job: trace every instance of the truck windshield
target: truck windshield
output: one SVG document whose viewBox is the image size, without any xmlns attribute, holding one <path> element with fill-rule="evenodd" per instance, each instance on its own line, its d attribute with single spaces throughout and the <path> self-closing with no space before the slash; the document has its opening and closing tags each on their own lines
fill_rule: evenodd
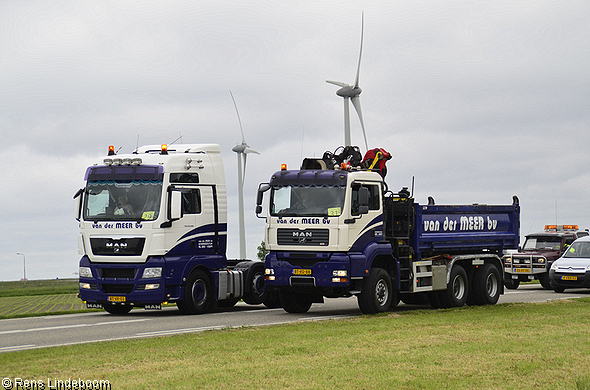
<svg viewBox="0 0 590 390">
<path fill-rule="evenodd" d="M 590 241 L 583 241 L 581 242 L 574 242 L 564 253 L 563 257 L 574 258 L 581 257 L 586 258 L 590 258 Z"/>
<path fill-rule="evenodd" d="M 544 237 L 540 236 L 538 237 L 527 237 L 523 246 L 523 250 L 560 250 L 561 244 L 561 237 Z"/>
<path fill-rule="evenodd" d="M 298 217 L 303 216 L 321 216 L 325 217 L 332 216 L 336 217 L 341 215 L 344 204 L 345 186 L 324 186 L 320 187 L 312 186 L 277 186 L 272 188 L 270 212 L 271 216 L 287 217 L 294 216 Z"/>
<path fill-rule="evenodd" d="M 149 221 L 157 219 L 159 214 L 162 190 L 162 181 L 142 180 L 127 180 L 125 181 L 89 181 L 86 188 L 86 198 L 84 210 L 84 219 L 95 221 L 126 220 L 142 220 Z"/>
</svg>

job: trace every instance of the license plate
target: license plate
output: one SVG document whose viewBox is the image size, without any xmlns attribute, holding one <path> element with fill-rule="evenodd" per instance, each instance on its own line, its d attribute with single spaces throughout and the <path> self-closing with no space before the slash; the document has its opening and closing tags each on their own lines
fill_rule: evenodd
<svg viewBox="0 0 590 390">
<path fill-rule="evenodd" d="M 561 280 L 566 280 L 575 281 L 577 280 L 577 276 L 572 276 L 564 275 L 566 276 L 561 276 Z"/>
<path fill-rule="evenodd" d="M 113 302 L 124 302 L 126 301 L 126 297 L 124 296 L 109 296 L 108 299 L 108 301 Z"/>
<path fill-rule="evenodd" d="M 523 268 L 518 268 L 513 271 L 517 272 L 528 273 L 531 271 L 529 269 Z"/>
<path fill-rule="evenodd" d="M 312 274 L 312 270 L 310 269 L 293 269 L 293 275 L 310 275 Z"/>
<path fill-rule="evenodd" d="M 86 308 L 89 309 L 101 309 L 103 308 L 102 304 L 98 303 L 94 303 L 88 302 L 86 304 Z"/>
</svg>

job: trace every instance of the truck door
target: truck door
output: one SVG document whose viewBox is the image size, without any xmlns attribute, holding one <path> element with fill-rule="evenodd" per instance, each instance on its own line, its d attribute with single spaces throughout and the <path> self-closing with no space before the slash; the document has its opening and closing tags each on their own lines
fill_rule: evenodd
<svg viewBox="0 0 590 390">
<path fill-rule="evenodd" d="M 381 237 L 382 225 L 382 218 L 377 218 L 382 215 L 381 210 L 382 206 L 380 184 L 358 183 L 352 184 L 351 205 L 351 217 L 355 222 L 348 225 L 349 238 L 349 242 L 352 246 L 352 250 L 360 250 L 370 241 L 375 241 L 376 233 L 375 234 L 376 227 L 379 232 L 377 236 Z M 360 214 L 359 190 L 362 186 L 368 189 L 368 214 Z"/>
<path fill-rule="evenodd" d="M 180 219 L 173 221 L 166 234 L 167 248 L 170 248 L 169 254 L 188 255 L 201 255 L 217 253 L 219 249 L 219 229 L 217 217 L 218 213 L 214 190 L 213 186 L 189 186 L 175 187 L 173 191 L 181 191 L 181 206 L 182 210 Z"/>
</svg>

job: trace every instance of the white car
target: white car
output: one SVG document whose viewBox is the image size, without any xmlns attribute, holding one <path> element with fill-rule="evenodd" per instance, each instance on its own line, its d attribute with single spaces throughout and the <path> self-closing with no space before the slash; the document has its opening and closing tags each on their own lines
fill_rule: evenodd
<svg viewBox="0 0 590 390">
<path fill-rule="evenodd" d="M 590 236 L 586 236 L 575 240 L 567 250 L 563 254 L 560 258 L 553 262 L 550 269 L 549 276 L 551 286 L 555 292 L 562 292 L 567 288 L 590 288 Z"/>
</svg>

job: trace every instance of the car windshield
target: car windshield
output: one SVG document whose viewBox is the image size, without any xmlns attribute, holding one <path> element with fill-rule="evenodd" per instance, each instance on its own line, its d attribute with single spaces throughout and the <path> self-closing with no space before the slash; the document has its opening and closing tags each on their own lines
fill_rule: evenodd
<svg viewBox="0 0 590 390">
<path fill-rule="evenodd" d="M 271 195 L 271 215 L 281 217 L 322 216 L 326 217 L 331 216 L 341 216 L 344 203 L 345 186 L 277 186 L 273 188 Z"/>
<path fill-rule="evenodd" d="M 154 180 L 128 180 L 124 181 L 104 181 L 88 182 L 86 190 L 87 195 L 84 210 L 84 219 L 94 221 L 127 220 L 144 220 L 148 221 L 157 219 L 159 214 L 162 189 L 162 181 Z"/>
<path fill-rule="evenodd" d="M 580 241 L 578 242 L 574 242 L 566 251 L 562 257 L 575 258 L 590 258 L 590 241 Z"/>
<path fill-rule="evenodd" d="M 526 250 L 541 250 L 545 249 L 556 250 L 560 250 L 561 241 L 561 237 L 546 237 L 542 236 L 536 237 L 527 237 L 524 244 L 523 249 Z"/>
</svg>

